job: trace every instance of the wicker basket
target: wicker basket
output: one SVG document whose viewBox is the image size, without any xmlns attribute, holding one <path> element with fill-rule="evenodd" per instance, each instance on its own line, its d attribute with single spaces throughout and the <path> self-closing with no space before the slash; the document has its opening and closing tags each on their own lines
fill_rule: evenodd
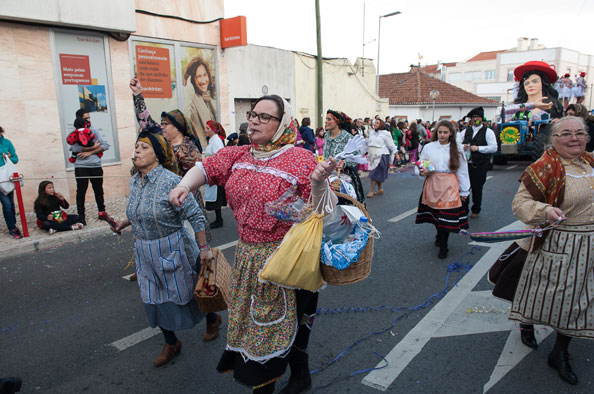
<svg viewBox="0 0 594 394">
<path fill-rule="evenodd" d="M 212 250 L 213 258 L 207 263 L 202 264 L 196 286 L 194 290 L 194 295 L 202 312 L 216 312 L 226 310 L 227 308 L 230 290 L 232 271 L 231 267 L 220 250 L 213 248 Z"/>
<path fill-rule="evenodd" d="M 320 263 L 322 275 L 323 279 L 330 285 L 339 286 L 353 284 L 361 281 L 368 277 L 370 273 L 373 256 L 374 238 L 370 236 L 364 249 L 362 250 L 358 260 L 345 269 L 340 270 L 330 266 Z M 371 224 L 371 219 L 367 211 L 363 205 L 348 195 L 337 192 L 335 193 L 341 200 L 347 200 L 350 204 L 346 205 L 353 205 L 360 209 L 369 219 Z"/>
</svg>

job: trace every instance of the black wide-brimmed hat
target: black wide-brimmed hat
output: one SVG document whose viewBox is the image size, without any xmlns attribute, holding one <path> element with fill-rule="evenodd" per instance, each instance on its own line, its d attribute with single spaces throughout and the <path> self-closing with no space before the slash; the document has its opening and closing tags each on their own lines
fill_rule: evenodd
<svg viewBox="0 0 594 394">
<path fill-rule="evenodd" d="M 472 109 L 467 115 L 467 117 L 471 118 L 474 116 L 478 116 L 484 119 L 484 110 L 482 106 L 481 107 L 477 107 Z"/>
</svg>

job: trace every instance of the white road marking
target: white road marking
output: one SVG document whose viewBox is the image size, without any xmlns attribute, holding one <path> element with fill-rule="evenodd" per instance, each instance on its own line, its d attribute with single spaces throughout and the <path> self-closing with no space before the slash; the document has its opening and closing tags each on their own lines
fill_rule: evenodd
<svg viewBox="0 0 594 394">
<path fill-rule="evenodd" d="M 476 333 L 512 330 L 515 324 L 507 321 L 507 312 L 467 314 L 465 308 L 477 306 L 476 303 L 483 303 L 488 302 L 496 310 L 507 311 L 509 304 L 491 297 L 487 297 L 487 292 L 471 292 L 477 283 L 482 279 L 498 256 L 509 246 L 510 242 L 502 242 L 493 244 L 485 244 L 490 248 L 485 254 L 448 294 L 436 305 L 425 316 L 394 348 L 385 358 L 388 362 L 388 366 L 371 372 L 362 380 L 363 384 L 385 391 L 408 365 L 422 350 L 431 338 Z M 488 384 L 493 385 L 507 373 L 498 363 Z M 497 231 L 507 231 L 520 229 L 524 227 L 521 222 L 517 221 Z M 377 367 L 384 365 L 383 360 Z M 513 368 L 514 364 L 506 367 Z"/>
<path fill-rule="evenodd" d="M 130 281 L 132 281 L 131 278 L 135 273 L 134 273 L 127 275 L 121 277 L 124 279 Z"/>
<path fill-rule="evenodd" d="M 520 330 L 512 330 L 501 353 L 497 363 L 490 377 L 490 379 L 484 386 L 483 393 L 487 392 L 499 381 L 530 353 L 533 350 L 521 343 L 520 334 Z M 540 343 L 554 331 L 551 327 L 540 327 L 534 332 L 538 343 Z"/>
<path fill-rule="evenodd" d="M 488 175 L 490 176 L 487 176 L 486 180 L 488 180 L 494 177 L 493 175 Z"/>
<path fill-rule="evenodd" d="M 518 167 L 518 164 L 515 164 L 508 167 L 504 169 L 506 170 L 510 170 L 515 168 Z"/>
<path fill-rule="evenodd" d="M 395 223 L 417 212 L 417 208 L 414 208 L 401 214 L 393 218 L 388 220 L 388 222 Z"/>
<path fill-rule="evenodd" d="M 139 343 L 143 341 L 151 338 L 159 334 L 162 331 L 158 328 L 151 328 L 149 327 L 144 329 L 126 337 L 114 342 L 109 345 L 116 348 L 118 352 L 126 349 Z"/>
<path fill-rule="evenodd" d="M 118 352 L 138 344 L 159 334 L 162 331 L 158 328 L 154 328 L 148 327 L 146 328 L 114 342 L 110 343 L 109 346 L 115 347 Z M 221 251 L 234 246 L 239 242 L 236 240 L 219 246 L 215 247 Z M 123 277 L 123 278 L 128 280 L 133 274 L 128 275 Z"/>
<path fill-rule="evenodd" d="M 237 245 L 238 241 L 239 240 L 237 240 L 215 247 L 220 250 L 222 250 L 221 251 L 234 246 Z"/>
</svg>

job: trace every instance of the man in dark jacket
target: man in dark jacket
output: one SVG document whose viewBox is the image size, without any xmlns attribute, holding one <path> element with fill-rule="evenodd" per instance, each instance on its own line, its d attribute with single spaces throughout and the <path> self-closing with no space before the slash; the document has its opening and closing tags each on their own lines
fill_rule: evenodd
<svg viewBox="0 0 594 394">
<path fill-rule="evenodd" d="M 314 151 L 315 144 L 315 140 L 313 130 L 309 127 L 311 123 L 309 116 L 302 119 L 302 125 L 299 129 L 302 138 L 304 142 L 302 147 L 310 151 Z"/>
<path fill-rule="evenodd" d="M 471 122 L 464 132 L 464 136 L 463 143 L 465 151 L 470 151 L 470 159 L 468 162 L 469 173 L 472 195 L 472 211 L 471 218 L 478 218 L 481 210 L 482 198 L 482 190 L 485 183 L 490 162 L 490 156 L 497 151 L 497 143 L 494 131 L 483 124 L 484 116 L 484 111 L 483 107 L 478 107 L 473 109 L 468 113 L 467 117 L 471 118 Z"/>
</svg>

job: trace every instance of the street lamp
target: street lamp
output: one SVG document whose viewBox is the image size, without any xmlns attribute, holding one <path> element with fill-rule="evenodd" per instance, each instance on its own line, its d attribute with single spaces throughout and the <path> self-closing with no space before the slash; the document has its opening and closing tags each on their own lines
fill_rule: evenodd
<svg viewBox="0 0 594 394">
<path fill-rule="evenodd" d="M 380 52 L 380 48 L 381 40 L 380 42 L 381 28 L 381 19 L 400 14 L 402 13 L 400 11 L 396 11 L 391 13 L 379 16 L 378 31 L 378 50 L 376 74 L 376 94 L 379 98 L 379 80 Z"/>
<path fill-rule="evenodd" d="M 435 89 L 430 92 L 430 97 L 432 100 L 432 108 L 433 106 L 432 113 L 432 122 L 434 122 L 435 112 L 435 102 L 439 97 L 440 93 L 439 90 Z"/>
</svg>

